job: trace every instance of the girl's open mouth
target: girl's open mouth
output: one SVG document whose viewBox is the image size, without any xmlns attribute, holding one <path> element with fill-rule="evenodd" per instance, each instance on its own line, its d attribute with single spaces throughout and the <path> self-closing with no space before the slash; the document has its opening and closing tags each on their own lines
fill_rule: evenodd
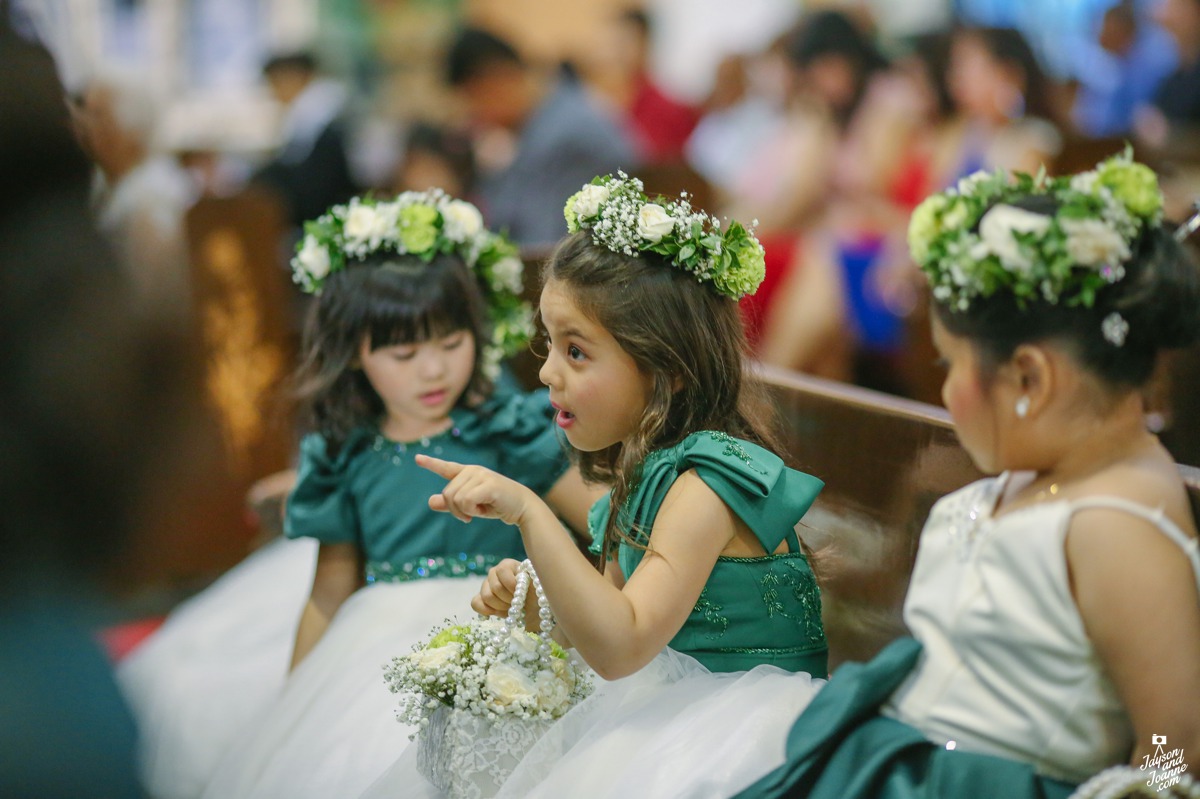
<svg viewBox="0 0 1200 799">
<path fill-rule="evenodd" d="M 439 390 L 420 395 L 419 399 L 422 404 L 429 406 L 435 406 L 441 404 L 445 399 L 447 395 L 446 390 Z"/>
</svg>

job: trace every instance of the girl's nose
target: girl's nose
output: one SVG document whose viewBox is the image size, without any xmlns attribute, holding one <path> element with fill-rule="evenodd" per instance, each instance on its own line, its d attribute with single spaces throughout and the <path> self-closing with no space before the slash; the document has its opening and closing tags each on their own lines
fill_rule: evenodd
<svg viewBox="0 0 1200 799">
<path fill-rule="evenodd" d="M 538 374 L 540 382 L 544 385 L 551 387 L 557 387 L 555 383 L 555 379 L 557 375 L 557 369 L 555 365 L 555 356 L 552 348 L 539 370 Z"/>
<path fill-rule="evenodd" d="M 428 351 L 423 354 L 420 363 L 420 374 L 427 379 L 434 379 L 439 377 L 446 372 L 445 359 L 441 352 Z"/>
</svg>

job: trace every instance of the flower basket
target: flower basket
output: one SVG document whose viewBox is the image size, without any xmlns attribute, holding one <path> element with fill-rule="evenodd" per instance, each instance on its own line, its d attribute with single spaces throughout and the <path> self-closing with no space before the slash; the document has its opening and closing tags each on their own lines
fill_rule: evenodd
<svg viewBox="0 0 1200 799">
<path fill-rule="evenodd" d="M 510 612 L 505 620 L 480 617 L 468 624 L 449 624 L 434 630 L 430 640 L 406 656 L 394 658 L 384 677 L 392 693 L 403 694 L 397 716 L 400 722 L 416 726 L 418 771 L 449 796 L 474 799 L 493 796 L 525 755 L 553 722 L 590 693 L 593 687 L 588 673 L 548 636 L 553 624 L 550 608 L 529 560 L 522 563 Z M 526 632 L 524 605 L 531 584 L 538 600 L 540 633 Z"/>
<path fill-rule="evenodd" d="M 554 720 L 509 718 L 493 719 L 441 705 L 431 714 L 428 726 L 422 729 L 417 739 L 417 762 L 419 772 L 448 795 L 465 799 L 483 799 L 494 795 L 526 753 L 552 724 Z"/>
</svg>

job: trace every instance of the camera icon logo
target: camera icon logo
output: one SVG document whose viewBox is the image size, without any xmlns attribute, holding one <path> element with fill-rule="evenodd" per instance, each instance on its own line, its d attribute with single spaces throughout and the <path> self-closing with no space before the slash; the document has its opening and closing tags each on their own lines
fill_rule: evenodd
<svg viewBox="0 0 1200 799">
<path fill-rule="evenodd" d="M 1163 746 L 1167 745 L 1167 736 L 1163 735 L 1152 735 L 1152 745 L 1159 746 Z"/>
</svg>

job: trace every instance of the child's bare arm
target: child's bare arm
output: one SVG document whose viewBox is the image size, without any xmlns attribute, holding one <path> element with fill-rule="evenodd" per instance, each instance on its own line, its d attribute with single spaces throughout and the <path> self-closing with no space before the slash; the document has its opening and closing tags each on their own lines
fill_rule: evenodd
<svg viewBox="0 0 1200 799">
<path fill-rule="evenodd" d="M 577 539 L 590 544 L 588 533 L 588 513 L 592 506 L 606 491 L 605 487 L 584 482 L 578 468 L 573 466 L 561 476 L 544 496 L 545 501 L 576 535 Z"/>
<path fill-rule="evenodd" d="M 1092 509 L 1079 511 L 1073 519 L 1066 544 L 1072 587 L 1085 627 L 1132 720 L 1136 737 L 1132 763 L 1140 766 L 1146 754 L 1153 754 L 1152 735 L 1166 735 L 1171 747 L 1200 753 L 1200 605 L 1194 572 L 1180 547 L 1146 520 L 1112 509 Z M 1200 773 L 1200 758 L 1190 758 L 1191 771 Z"/>
<path fill-rule="evenodd" d="M 332 618 L 347 598 L 363 585 L 361 556 L 357 545 L 350 543 L 322 544 L 319 549 L 312 591 L 300 618 L 290 669 L 294 670 L 322 638 Z"/>
<path fill-rule="evenodd" d="M 451 480 L 442 494 L 431 497 L 430 506 L 467 521 L 474 516 L 498 518 L 520 527 L 528 554 L 537 569 L 563 633 L 599 675 L 611 680 L 633 673 L 649 662 L 677 633 L 694 606 L 718 558 L 739 529 L 734 512 L 692 471 L 683 473 L 673 484 L 661 506 L 651 534 L 651 548 L 622 588 L 598 573 L 577 548 L 552 510 L 528 488 L 483 468 L 462 466 L 418 455 L 418 464 Z"/>
</svg>

